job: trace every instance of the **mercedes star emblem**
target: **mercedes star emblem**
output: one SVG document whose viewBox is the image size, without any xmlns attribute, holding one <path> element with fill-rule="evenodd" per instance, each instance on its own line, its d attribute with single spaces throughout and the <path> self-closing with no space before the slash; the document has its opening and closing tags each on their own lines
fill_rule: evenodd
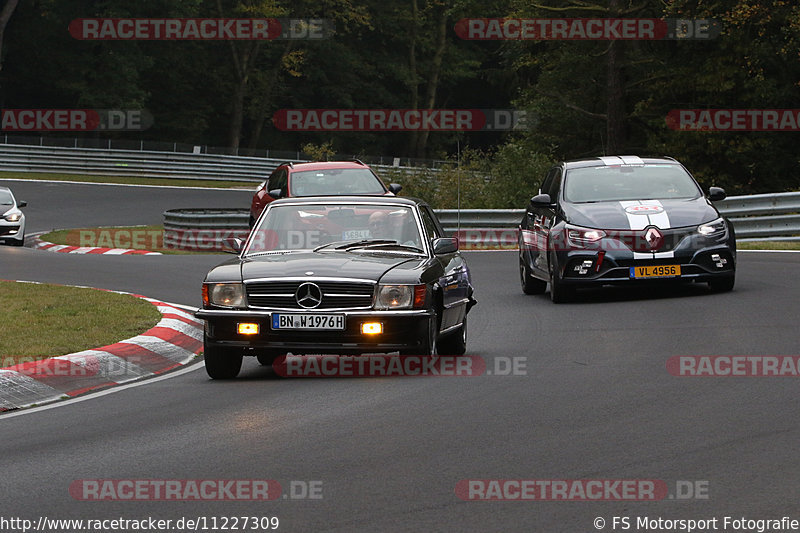
<svg viewBox="0 0 800 533">
<path fill-rule="evenodd" d="M 316 308 L 321 304 L 322 298 L 322 291 L 315 283 L 307 282 L 301 284 L 294 295 L 299 306 L 308 309 Z"/>
</svg>

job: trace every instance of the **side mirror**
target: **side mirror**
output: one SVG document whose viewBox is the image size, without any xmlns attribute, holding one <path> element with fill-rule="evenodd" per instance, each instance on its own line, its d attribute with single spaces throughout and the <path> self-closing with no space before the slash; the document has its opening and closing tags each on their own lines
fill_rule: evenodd
<svg viewBox="0 0 800 533">
<path fill-rule="evenodd" d="M 241 252 L 243 244 L 243 240 L 239 238 L 235 238 L 231 237 L 223 240 L 223 251 L 229 253 L 233 253 L 237 254 Z"/>
<path fill-rule="evenodd" d="M 18 201 L 17 203 L 17 207 L 20 208 L 26 207 L 27 206 L 27 202 L 25 201 Z"/>
<path fill-rule="evenodd" d="M 268 192 L 269 196 L 270 196 L 275 199 L 279 199 L 283 197 L 283 189 L 273 189 Z"/>
<path fill-rule="evenodd" d="M 724 200 L 727 196 L 725 190 L 719 187 L 710 187 L 708 193 L 708 198 L 711 202 Z"/>
<path fill-rule="evenodd" d="M 531 198 L 530 202 L 532 206 L 537 207 L 550 207 L 552 204 L 552 202 L 549 194 L 545 193 L 541 193 Z"/>
<path fill-rule="evenodd" d="M 444 254 L 453 253 L 458 251 L 458 238 L 438 238 L 433 241 L 433 250 L 435 255 L 439 255 Z"/>
<path fill-rule="evenodd" d="M 402 185 L 395 183 L 390 183 L 388 189 L 389 187 L 389 191 L 396 195 L 402 190 Z"/>
</svg>

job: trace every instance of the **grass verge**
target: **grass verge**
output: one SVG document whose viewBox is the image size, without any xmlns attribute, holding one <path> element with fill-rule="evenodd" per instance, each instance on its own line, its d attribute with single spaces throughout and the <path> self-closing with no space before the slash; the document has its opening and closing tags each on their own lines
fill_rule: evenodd
<svg viewBox="0 0 800 533">
<path fill-rule="evenodd" d="M 63 174 L 51 173 L 7 172 L 0 172 L 0 178 L 19 180 L 39 180 L 72 181 L 91 183 L 100 183 L 146 185 L 165 186 L 192 187 L 226 188 L 254 190 L 258 184 L 254 182 L 238 181 L 195 180 L 176 178 L 158 178 L 106 176 Z"/>
<path fill-rule="evenodd" d="M 800 242 L 790 241 L 748 241 L 746 242 L 737 242 L 737 249 L 742 250 L 800 250 Z"/>
<path fill-rule="evenodd" d="M 0 333 L 0 367 L 10 366 L 19 362 L 58 356 L 104 346 L 138 335 L 156 325 L 162 316 L 156 307 L 144 300 L 133 296 L 97 290 L 53 285 L 0 281 L 0 306 L 3 310 L 4 323 Z"/>
</svg>

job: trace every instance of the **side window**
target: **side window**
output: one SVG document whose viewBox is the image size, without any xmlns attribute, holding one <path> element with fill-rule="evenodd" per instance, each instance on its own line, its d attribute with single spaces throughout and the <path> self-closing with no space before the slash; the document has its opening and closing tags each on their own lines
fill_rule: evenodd
<svg viewBox="0 0 800 533">
<path fill-rule="evenodd" d="M 550 196 L 552 201 L 555 202 L 557 199 L 560 191 L 561 181 L 561 169 L 556 167 L 553 171 L 552 180 L 549 188 L 547 192 Z"/>
<path fill-rule="evenodd" d="M 285 170 L 281 168 L 278 168 L 269 176 L 267 187 L 267 192 L 278 188 L 282 188 L 279 183 L 281 174 L 285 174 Z"/>
<path fill-rule="evenodd" d="M 420 212 L 424 230 L 428 240 L 441 237 L 443 233 L 440 227 L 437 223 L 432 213 L 430 213 L 430 207 L 421 205 Z"/>
<path fill-rule="evenodd" d="M 552 167 L 548 172 L 540 188 L 540 193 L 549 193 L 551 186 L 554 174 L 557 169 Z"/>
</svg>

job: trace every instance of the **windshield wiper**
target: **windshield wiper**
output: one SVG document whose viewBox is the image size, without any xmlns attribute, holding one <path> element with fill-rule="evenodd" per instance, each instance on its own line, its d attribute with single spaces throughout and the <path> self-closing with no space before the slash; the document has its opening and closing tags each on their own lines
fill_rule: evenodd
<svg viewBox="0 0 800 533">
<path fill-rule="evenodd" d="M 416 246 L 404 244 L 394 241 L 390 242 L 376 242 L 372 243 L 355 245 L 348 247 L 348 250 L 359 248 L 363 248 L 368 249 L 381 247 L 400 248 L 413 251 L 419 253 L 424 253 L 424 250 Z"/>
<path fill-rule="evenodd" d="M 319 246 L 313 249 L 314 253 L 327 247 L 336 245 L 334 249 L 338 250 L 345 249 L 355 246 L 359 246 L 373 244 L 388 244 L 395 243 L 398 241 L 385 239 L 362 239 L 358 240 L 348 240 L 336 241 Z"/>
</svg>

